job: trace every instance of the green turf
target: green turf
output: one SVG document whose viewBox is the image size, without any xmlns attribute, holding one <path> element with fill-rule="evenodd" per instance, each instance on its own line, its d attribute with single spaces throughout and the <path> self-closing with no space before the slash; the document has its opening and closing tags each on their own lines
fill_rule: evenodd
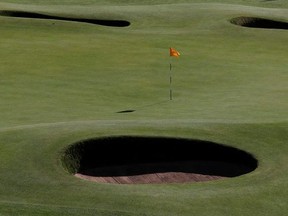
<svg viewBox="0 0 288 216">
<path fill-rule="evenodd" d="M 100 26 L 85 23 L 54 20 L 28 19 L 0 16 L 0 211 L 0 215 L 122 215 L 152 215 L 247 216 L 272 216 L 286 215 L 288 202 L 287 145 L 288 132 L 287 71 L 288 65 L 287 30 L 255 29 L 232 25 L 228 20 L 241 16 L 254 16 L 288 22 L 288 1 L 209 0 L 205 1 L 188 0 L 174 1 L 141 1 L 67 0 L 57 1 L 7 0 L 0 2 L 0 10 L 19 10 L 67 17 L 126 20 L 131 22 L 131 26 L 123 28 Z M 229 145 L 251 152 L 259 161 L 259 167 L 252 173 L 235 178 L 203 183 L 155 185 L 119 185 L 99 184 L 75 178 L 63 169 L 60 158 L 62 150 L 70 144 L 83 139 L 111 135 L 137 135 L 179 137 L 206 140 Z M 169 63 L 172 67 L 173 100 L 169 100 Z M 182 55 L 179 59 L 169 58 L 169 47 L 175 47 Z M 126 110 L 136 110 L 130 113 L 117 113 Z"/>
</svg>

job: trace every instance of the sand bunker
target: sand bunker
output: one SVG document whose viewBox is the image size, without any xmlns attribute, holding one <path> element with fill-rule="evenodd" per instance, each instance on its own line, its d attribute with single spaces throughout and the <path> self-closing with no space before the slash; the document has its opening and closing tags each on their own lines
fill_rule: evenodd
<svg viewBox="0 0 288 216">
<path fill-rule="evenodd" d="M 0 15 L 3 16 L 13 17 L 24 18 L 43 19 L 68 21 L 81 22 L 99 25 L 115 27 L 125 27 L 130 25 L 130 22 L 123 20 L 102 20 L 96 19 L 76 18 L 64 17 L 48 15 L 38 13 L 30 12 L 18 11 L 0 10 Z"/>
<path fill-rule="evenodd" d="M 149 137 L 121 136 L 119 137 L 107 137 L 82 141 L 69 146 L 65 151 L 62 158 L 63 165 L 70 173 L 74 174 L 78 177 L 97 182 L 124 184 L 163 183 L 176 183 L 206 181 L 239 176 L 251 172 L 257 168 L 257 161 L 251 154 L 235 148 L 205 141 L 175 138 L 159 137 Z"/>
<path fill-rule="evenodd" d="M 286 22 L 276 21 L 268 19 L 253 17 L 247 17 L 241 16 L 243 17 L 239 17 L 231 19 L 230 22 L 233 24 L 245 27 L 257 28 L 274 29 L 278 29 L 287 30 L 288 28 L 288 23 Z"/>
</svg>

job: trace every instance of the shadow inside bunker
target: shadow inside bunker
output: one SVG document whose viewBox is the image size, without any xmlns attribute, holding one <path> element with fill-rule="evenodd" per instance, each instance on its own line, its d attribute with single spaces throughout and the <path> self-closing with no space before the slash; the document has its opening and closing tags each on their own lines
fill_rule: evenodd
<svg viewBox="0 0 288 216">
<path fill-rule="evenodd" d="M 106 20 L 98 19 L 78 18 L 64 17 L 58 16 L 46 15 L 44 14 L 32 12 L 5 10 L 0 10 L 0 15 L 2 16 L 13 17 L 24 18 L 43 19 L 57 20 L 68 21 L 81 22 L 99 25 L 114 27 L 126 27 L 130 25 L 130 22 L 123 20 Z"/>
<path fill-rule="evenodd" d="M 288 23 L 286 22 L 281 21 L 277 21 L 269 19 L 256 17 L 250 17 L 240 16 L 242 17 L 237 17 L 230 20 L 231 23 L 237 25 L 244 27 L 255 28 L 271 29 L 275 29 L 288 30 Z"/>
<path fill-rule="evenodd" d="M 252 155 L 239 149 L 208 141 L 194 140 L 179 138 L 151 137 L 121 136 L 119 137 L 107 137 L 95 139 L 85 140 L 70 146 L 66 151 L 66 155 L 69 155 L 69 158 L 77 158 L 78 161 L 77 168 L 74 173 L 97 177 L 122 176 L 128 176 L 149 174 L 158 173 L 173 172 L 194 173 L 198 174 L 219 176 L 226 177 L 236 177 L 251 172 L 257 168 L 258 162 Z"/>
</svg>

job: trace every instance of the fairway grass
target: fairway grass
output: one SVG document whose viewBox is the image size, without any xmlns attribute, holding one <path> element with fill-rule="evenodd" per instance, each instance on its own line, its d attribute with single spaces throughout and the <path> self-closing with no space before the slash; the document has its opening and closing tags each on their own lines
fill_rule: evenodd
<svg viewBox="0 0 288 216">
<path fill-rule="evenodd" d="M 69 0 L 55 1 L 10 0 L 0 2 L 0 11 L 20 11 L 56 17 L 66 17 L 78 19 L 123 20 L 130 22 L 131 26 L 123 27 L 104 26 L 65 20 L 25 18 L 0 16 L 0 196 L 0 215 L 76 215 L 127 216 L 142 215 L 173 216 L 177 215 L 222 216 L 278 216 L 287 214 L 288 190 L 287 158 L 288 118 L 287 86 L 288 51 L 287 46 L 288 30 L 248 28 L 231 24 L 229 20 L 239 17 L 251 17 L 288 22 L 288 3 L 284 1 L 261 1 L 235 0 L 208 1 L 184 0 L 178 1 L 150 0 L 140 1 Z M 251 173 L 233 178 L 196 183 L 149 185 L 119 185 L 91 182 L 77 178 L 67 172 L 62 165 L 61 157 L 67 146 L 80 141 L 108 136 L 139 136 L 179 138 L 201 140 L 230 146 L 251 153 L 258 161 L 258 168 Z M 169 66 L 171 62 L 173 99 L 169 100 Z M 169 58 L 169 46 L 177 49 L 182 55 L 178 58 Z"/>
</svg>

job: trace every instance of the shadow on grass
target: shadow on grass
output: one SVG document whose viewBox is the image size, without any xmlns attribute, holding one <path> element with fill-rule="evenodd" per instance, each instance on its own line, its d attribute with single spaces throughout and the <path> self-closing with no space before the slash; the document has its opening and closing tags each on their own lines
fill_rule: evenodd
<svg viewBox="0 0 288 216">
<path fill-rule="evenodd" d="M 245 27 L 255 28 L 274 29 L 278 29 L 287 30 L 288 28 L 288 23 L 286 22 L 276 21 L 268 19 L 253 17 L 247 17 L 241 16 L 243 17 L 237 17 L 230 20 L 231 23 L 237 25 Z"/>
<path fill-rule="evenodd" d="M 130 25 L 130 22 L 123 20 L 102 20 L 96 19 L 76 18 L 64 17 L 48 15 L 38 13 L 21 11 L 20 11 L 0 10 L 0 15 L 3 16 L 12 17 L 25 18 L 42 19 L 57 20 L 68 21 L 81 22 L 99 25 L 115 27 L 126 27 Z"/>
<path fill-rule="evenodd" d="M 116 112 L 119 113 L 129 113 L 137 111 L 135 110 L 129 109 L 127 110 L 123 110 Z"/>
<path fill-rule="evenodd" d="M 170 101 L 166 100 L 163 100 L 165 101 L 161 101 L 145 105 L 136 107 L 136 109 L 128 109 L 115 112 L 118 113 L 131 113 L 137 111 L 135 110 L 139 111 L 140 109 L 140 111 L 145 109 L 148 108 L 160 105 L 161 104 L 167 103 Z"/>
<path fill-rule="evenodd" d="M 65 151 L 62 158 L 63 165 L 71 174 L 79 173 L 85 175 L 98 177 L 143 175 L 148 174 L 173 172 L 192 173 L 225 177 L 236 177 L 251 172 L 257 168 L 258 162 L 252 155 L 242 150 L 212 142 L 197 140 L 179 138 L 157 137 L 120 136 L 118 137 L 106 137 L 81 141 L 70 146 Z"/>
</svg>

